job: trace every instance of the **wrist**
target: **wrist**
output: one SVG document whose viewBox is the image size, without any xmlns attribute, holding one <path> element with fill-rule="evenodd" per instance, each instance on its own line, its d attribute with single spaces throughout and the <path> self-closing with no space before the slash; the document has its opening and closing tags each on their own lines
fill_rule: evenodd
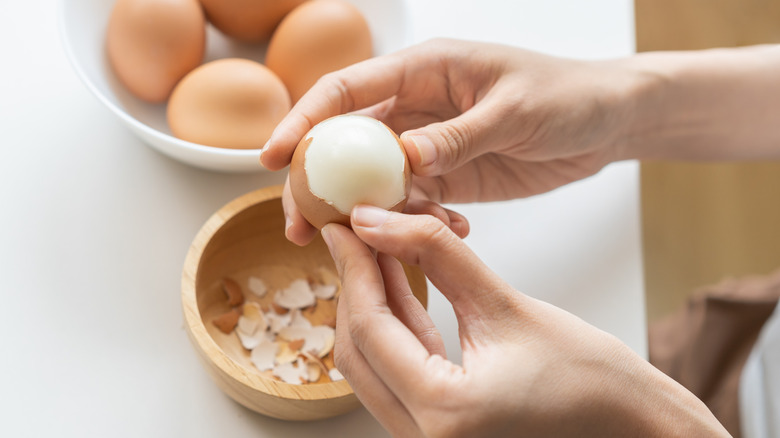
<svg viewBox="0 0 780 438">
<path fill-rule="evenodd" d="M 690 52 L 648 52 L 624 59 L 621 64 L 633 79 L 627 93 L 629 100 L 633 102 L 622 149 L 624 158 L 688 160 L 759 159 L 780 157 L 780 129 L 775 121 L 780 109 L 780 85 L 776 79 L 776 72 L 780 67 L 780 46 L 756 46 L 735 49 L 715 49 Z"/>
<path fill-rule="evenodd" d="M 658 68 L 658 60 L 655 54 L 641 54 L 619 60 L 619 66 L 629 79 L 623 93 L 625 102 L 626 120 L 622 142 L 619 148 L 621 159 L 640 159 L 647 158 L 664 135 L 661 131 L 667 128 L 667 115 L 666 108 L 675 106 L 670 101 L 675 95 L 669 91 L 672 79 L 667 71 Z"/>
<path fill-rule="evenodd" d="M 639 357 L 635 357 L 637 362 L 632 366 L 626 367 L 624 384 L 618 386 L 619 394 L 624 396 L 626 401 L 617 413 L 628 420 L 624 436 L 663 437 L 729 437 L 730 435 L 714 416 L 705 404 L 680 384 L 673 380 Z"/>
</svg>

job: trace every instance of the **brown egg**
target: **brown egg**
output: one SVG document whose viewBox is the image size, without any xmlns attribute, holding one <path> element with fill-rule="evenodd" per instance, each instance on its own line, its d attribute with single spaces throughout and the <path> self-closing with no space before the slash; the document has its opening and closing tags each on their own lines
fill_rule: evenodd
<svg viewBox="0 0 780 438">
<path fill-rule="evenodd" d="M 205 17 L 197 0 L 116 0 L 108 24 L 106 46 L 109 63 L 121 83 L 134 95 L 149 102 L 161 102 L 167 99 L 177 82 L 185 75 L 202 62 L 205 49 Z"/>
<path fill-rule="evenodd" d="M 224 34 L 235 39 L 246 42 L 261 42 L 269 40 L 273 31 L 287 14 L 306 0 L 200 0 L 209 21 Z"/>
<path fill-rule="evenodd" d="M 365 19 L 356 7 L 342 0 L 313 0 L 300 6 L 287 15 L 274 33 L 269 44 L 265 64 L 279 76 L 288 88 L 293 102 L 297 101 L 322 75 L 372 57 L 372 41 L 369 27 Z"/>
<path fill-rule="evenodd" d="M 168 125 L 176 137 L 199 144 L 224 148 L 245 149 L 259 149 L 265 144 L 274 128 L 290 109 L 291 105 L 288 94 L 281 80 L 271 71 L 257 62 L 244 59 L 231 58 L 213 61 L 198 67 L 181 80 L 172 93 L 167 110 Z"/>
<path fill-rule="evenodd" d="M 339 223 L 349 226 L 350 222 L 349 214 L 356 204 L 368 204 L 395 211 L 401 211 L 406 204 L 411 188 L 411 169 L 404 149 L 397 135 L 389 128 L 379 121 L 369 117 L 357 115 L 342 115 L 325 120 L 311 129 L 298 144 L 292 159 L 289 176 L 292 195 L 301 214 L 314 226 L 319 229 L 328 223 Z"/>
</svg>

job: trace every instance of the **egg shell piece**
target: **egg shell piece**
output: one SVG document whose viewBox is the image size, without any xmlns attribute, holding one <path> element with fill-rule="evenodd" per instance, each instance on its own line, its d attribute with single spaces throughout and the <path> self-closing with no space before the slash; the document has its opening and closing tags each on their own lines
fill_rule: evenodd
<svg viewBox="0 0 780 438">
<path fill-rule="evenodd" d="M 271 311 L 264 314 L 269 324 L 270 331 L 275 334 L 285 327 L 289 326 L 291 319 L 291 313 L 289 312 L 285 314 L 278 314 L 272 311 Z"/>
<path fill-rule="evenodd" d="M 315 304 L 316 299 L 308 282 L 303 279 L 298 279 L 291 282 L 287 288 L 277 291 L 274 297 L 274 303 L 286 309 L 298 309 L 307 307 Z"/>
<path fill-rule="evenodd" d="M 312 291 L 316 297 L 320 299 L 327 300 L 333 298 L 337 290 L 337 286 L 332 284 L 328 285 L 316 284 L 312 286 Z"/>
<path fill-rule="evenodd" d="M 250 354 L 250 359 L 260 371 L 265 371 L 273 368 L 278 349 L 278 344 L 274 342 L 264 342 L 253 348 Z"/>
<path fill-rule="evenodd" d="M 235 331 L 243 347 L 248 350 L 252 350 L 262 343 L 268 342 L 268 338 L 265 331 L 256 331 L 250 334 L 245 332 L 241 330 L 235 330 Z"/>
<path fill-rule="evenodd" d="M 344 379 L 344 377 L 338 369 L 334 368 L 333 368 L 329 370 L 328 374 L 332 382 L 333 381 L 339 381 Z"/>
<path fill-rule="evenodd" d="M 294 363 L 285 363 L 277 365 L 273 369 L 273 375 L 279 378 L 286 383 L 299 385 L 306 381 L 308 375 L 306 365 L 300 360 Z"/>
<path fill-rule="evenodd" d="M 106 36 L 106 50 L 109 63 L 120 82 L 134 95 L 143 100 L 154 103 L 163 102 L 169 97 L 176 84 L 189 72 L 198 66 L 203 60 L 206 44 L 206 23 L 204 14 L 197 0 L 117 0 L 113 7 L 108 24 Z"/>
<path fill-rule="evenodd" d="M 400 139 L 391 129 L 376 119 L 359 115 L 340 115 L 326 120 L 314 126 L 299 143 L 293 155 L 290 170 L 290 188 L 297 207 L 306 220 L 319 229 L 328 223 L 337 223 L 350 226 L 349 214 L 355 205 L 364 203 L 395 211 L 403 210 L 411 189 L 411 167 Z"/>
<path fill-rule="evenodd" d="M 250 276 L 248 280 L 248 287 L 250 291 L 255 295 L 260 298 L 264 297 L 268 291 L 268 287 L 262 279 L 252 276 Z"/>
</svg>

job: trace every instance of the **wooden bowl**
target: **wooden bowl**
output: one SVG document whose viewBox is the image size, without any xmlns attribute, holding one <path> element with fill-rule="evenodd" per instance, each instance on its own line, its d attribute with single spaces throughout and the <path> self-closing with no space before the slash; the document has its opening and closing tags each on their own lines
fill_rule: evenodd
<svg viewBox="0 0 780 438">
<path fill-rule="evenodd" d="M 291 281 L 323 269 L 336 271 L 326 245 L 319 236 L 307 247 L 299 247 L 287 241 L 284 235 L 284 219 L 281 201 L 282 186 L 277 186 L 258 190 L 237 198 L 220 209 L 205 223 L 193 241 L 184 264 L 182 280 L 182 299 L 186 330 L 204 366 L 220 388 L 237 402 L 254 411 L 276 418 L 288 420 L 315 420 L 342 414 L 357 408 L 360 404 L 346 380 L 332 382 L 325 374 L 318 382 L 300 385 L 288 384 L 263 374 L 254 366 L 235 333 L 226 334 L 218 330 L 211 320 L 230 310 L 221 286 L 222 279 L 228 277 L 240 283 L 247 281 L 250 275 L 260 277 L 272 289 L 285 287 Z M 418 268 L 405 267 L 412 291 L 423 304 L 427 306 L 427 287 L 425 277 Z M 318 304 L 309 318 L 315 325 L 335 316 L 335 306 L 322 306 Z M 323 359 L 329 366 L 333 365 L 331 353 Z"/>
</svg>

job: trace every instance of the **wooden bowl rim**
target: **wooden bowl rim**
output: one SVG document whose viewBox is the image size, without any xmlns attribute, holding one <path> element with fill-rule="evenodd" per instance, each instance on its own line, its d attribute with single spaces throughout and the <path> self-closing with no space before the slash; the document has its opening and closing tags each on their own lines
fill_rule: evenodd
<svg viewBox="0 0 780 438">
<path fill-rule="evenodd" d="M 239 383 L 259 392 L 286 399 L 301 400 L 318 400 L 338 398 L 354 394 L 346 380 L 316 384 L 296 385 L 270 379 L 247 371 L 245 367 L 233 361 L 212 338 L 208 333 L 201 317 L 196 296 L 196 276 L 189 275 L 188 272 L 197 273 L 204 251 L 216 233 L 227 223 L 246 209 L 261 203 L 281 198 L 283 186 L 278 185 L 259 189 L 238 197 L 222 207 L 207 220 L 196 235 L 185 259 L 182 281 L 182 300 L 185 322 L 192 339 L 208 358 L 219 370 Z"/>
</svg>

